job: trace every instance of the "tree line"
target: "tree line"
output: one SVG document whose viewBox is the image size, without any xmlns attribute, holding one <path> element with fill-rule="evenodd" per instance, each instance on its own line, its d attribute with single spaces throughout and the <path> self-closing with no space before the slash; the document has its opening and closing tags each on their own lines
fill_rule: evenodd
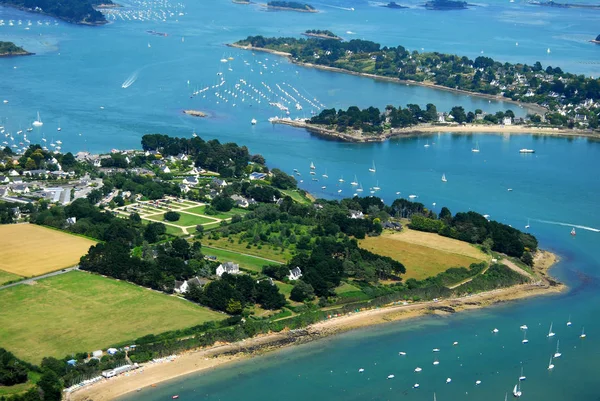
<svg viewBox="0 0 600 401">
<path fill-rule="evenodd" d="M 102 13 L 94 9 L 93 5 L 106 4 L 113 4 L 112 0 L 63 0 L 59 1 L 51 0 L 0 0 L 0 4 L 35 10 L 41 9 L 43 13 L 74 23 L 105 23 L 106 19 Z"/>
</svg>

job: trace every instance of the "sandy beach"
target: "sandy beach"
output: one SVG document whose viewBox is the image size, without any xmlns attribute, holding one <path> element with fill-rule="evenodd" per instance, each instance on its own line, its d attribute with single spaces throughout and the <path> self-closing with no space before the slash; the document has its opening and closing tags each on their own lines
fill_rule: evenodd
<svg viewBox="0 0 600 401">
<path fill-rule="evenodd" d="M 280 124 L 287 125 L 298 128 L 303 128 L 316 135 L 339 140 L 351 142 L 365 143 L 372 142 L 382 142 L 395 137 L 408 137 L 438 133 L 470 134 L 475 133 L 506 134 L 527 134 L 551 136 L 600 138 L 600 134 L 596 132 L 570 129 L 563 129 L 548 127 L 541 127 L 517 125 L 491 125 L 469 124 L 463 125 L 455 124 L 437 125 L 423 124 L 416 127 L 412 127 L 396 129 L 392 129 L 379 135 L 368 136 L 364 135 L 359 131 L 352 131 L 338 132 L 338 131 L 302 121 L 284 119 L 272 120 L 273 124 Z"/>
<path fill-rule="evenodd" d="M 557 260 L 556 255 L 546 251 L 536 253 L 534 271 L 539 279 L 526 284 L 491 291 L 464 297 L 417 303 L 405 305 L 398 304 L 363 311 L 329 319 L 312 325 L 303 330 L 287 331 L 262 335 L 232 344 L 219 344 L 203 349 L 189 351 L 179 355 L 171 362 L 147 363 L 136 371 L 100 382 L 73 392 L 66 397 L 69 401 L 109 401 L 135 391 L 151 391 L 162 382 L 190 374 L 204 371 L 265 353 L 276 349 L 310 341 L 358 328 L 414 318 L 431 314 L 447 315 L 461 311 L 477 309 L 519 299 L 543 295 L 556 294 L 567 288 L 548 276 L 548 270 Z"/>
<path fill-rule="evenodd" d="M 305 67 L 340 73 L 364 77 L 407 85 L 413 85 L 431 88 L 490 100 L 501 101 L 507 103 L 515 104 L 516 106 L 524 108 L 535 114 L 545 115 L 547 109 L 539 105 L 532 103 L 525 103 L 517 101 L 501 96 L 472 92 L 459 89 L 451 88 L 427 82 L 421 82 L 410 80 L 404 80 L 392 77 L 387 77 L 373 74 L 361 73 L 335 67 L 326 66 L 308 63 L 300 62 L 293 60 L 290 53 L 273 50 L 264 48 L 254 47 L 250 45 L 246 46 L 235 44 L 227 44 L 227 46 L 240 49 L 263 52 L 269 53 L 285 57 L 292 63 Z"/>
</svg>

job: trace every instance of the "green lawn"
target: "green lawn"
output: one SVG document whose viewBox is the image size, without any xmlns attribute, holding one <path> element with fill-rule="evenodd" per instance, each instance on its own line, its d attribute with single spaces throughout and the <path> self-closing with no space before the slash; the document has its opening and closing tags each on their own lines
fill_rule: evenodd
<svg viewBox="0 0 600 401">
<path fill-rule="evenodd" d="M 278 281 L 274 281 L 275 285 L 279 288 L 280 292 L 285 295 L 285 296 L 288 300 L 294 285 L 292 284 L 285 283 Z"/>
<path fill-rule="evenodd" d="M 340 295 L 351 292 L 362 291 L 357 287 L 351 284 L 343 282 L 340 286 L 339 286 L 335 289 L 336 295 Z"/>
<path fill-rule="evenodd" d="M 269 259 L 283 263 L 285 263 L 292 257 L 288 249 L 282 253 L 281 249 L 275 250 L 269 245 L 263 245 L 261 250 L 256 246 L 251 246 L 250 248 L 246 248 L 246 243 L 238 244 L 237 241 L 230 243 L 227 238 L 222 238 L 218 240 L 206 239 L 202 242 L 210 246 L 214 246 L 219 248 L 236 251 L 242 253 Z"/>
<path fill-rule="evenodd" d="M 187 214 L 184 212 L 178 212 L 180 215 L 180 220 L 172 222 L 167 222 L 182 227 L 194 226 L 196 225 L 214 222 L 214 220 L 208 218 Z M 155 221 L 161 222 L 165 222 L 164 217 L 164 212 L 163 214 L 147 217 L 145 218 Z"/>
<path fill-rule="evenodd" d="M 240 265 L 239 267 L 258 272 L 262 272 L 262 267 L 265 265 L 273 264 L 273 262 L 254 256 L 243 255 L 236 252 L 206 247 L 203 247 L 203 254 L 208 255 L 216 256 L 220 262 L 224 262 L 231 261 Z"/>
<path fill-rule="evenodd" d="M 283 193 L 289 196 L 295 201 L 302 204 L 310 204 L 312 203 L 310 199 L 309 199 L 298 191 L 296 190 L 279 190 Z"/>
<path fill-rule="evenodd" d="M 226 219 L 231 217 L 236 214 L 241 215 L 243 215 L 247 213 L 247 211 L 242 209 L 235 208 L 227 212 L 221 212 L 215 215 L 211 215 L 209 216 L 221 219 Z M 206 206 L 197 206 L 197 207 L 186 209 L 185 212 L 200 214 L 208 216 L 205 213 Z"/>
<path fill-rule="evenodd" d="M 0 285 L 1 285 L 10 281 L 18 280 L 22 278 L 22 277 L 12 273 L 10 273 L 0 270 Z"/>
<path fill-rule="evenodd" d="M 166 233 L 169 234 L 173 235 L 180 236 L 184 235 L 183 231 L 179 228 L 167 225 L 165 225 L 166 229 Z"/>
<path fill-rule="evenodd" d="M 0 308 L 0 335 L 2 346 L 24 360 L 38 364 L 44 356 L 62 357 L 78 352 L 88 352 L 126 341 L 132 341 L 141 336 L 194 326 L 208 321 L 224 319 L 226 315 L 209 310 L 181 299 L 124 282 L 82 272 L 74 271 L 39 281 L 34 285 L 20 285 L 0 291 L 0 305 L 7 306 Z"/>
</svg>

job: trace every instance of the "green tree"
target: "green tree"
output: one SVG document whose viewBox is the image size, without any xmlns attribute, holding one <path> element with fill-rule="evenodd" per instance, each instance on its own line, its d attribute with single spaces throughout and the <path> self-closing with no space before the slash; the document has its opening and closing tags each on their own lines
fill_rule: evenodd
<svg viewBox="0 0 600 401">
<path fill-rule="evenodd" d="M 293 300 L 297 302 L 302 302 L 314 299 L 315 296 L 314 289 L 311 285 L 301 280 L 298 280 L 291 292 L 290 297 Z"/>
<path fill-rule="evenodd" d="M 164 220 L 172 222 L 177 221 L 180 219 L 180 214 L 176 212 L 172 211 L 169 211 L 164 214 Z"/>
</svg>

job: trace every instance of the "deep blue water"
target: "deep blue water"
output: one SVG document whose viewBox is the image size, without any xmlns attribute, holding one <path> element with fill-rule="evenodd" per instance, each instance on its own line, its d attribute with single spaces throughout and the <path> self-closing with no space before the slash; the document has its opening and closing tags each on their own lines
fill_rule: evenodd
<svg viewBox="0 0 600 401">
<path fill-rule="evenodd" d="M 11 40 L 38 54 L 33 57 L 0 59 L 0 101 L 1 124 L 10 132 L 27 128 L 39 110 L 45 125 L 28 135 L 31 142 L 62 140 L 64 150 L 102 151 L 138 147 L 142 134 L 158 132 L 189 137 L 195 130 L 201 137 L 237 142 L 266 157 L 270 166 L 303 173 L 301 186 L 317 195 L 333 198 L 354 194 L 349 182 L 356 176 L 366 192 L 378 183 L 378 195 L 390 203 L 396 196 L 418 195 L 418 200 L 437 210 L 444 204 L 454 211 L 475 210 L 513 226 L 524 227 L 528 220 L 542 246 L 559 254 L 562 260 L 551 272 L 569 285 L 570 291 L 559 296 L 543 297 L 449 317 L 433 317 L 357 331 L 188 378 L 127 398 L 156 401 L 178 393 L 182 399 L 340 399 L 431 399 L 435 390 L 439 399 L 502 399 L 516 382 L 522 362 L 528 379 L 522 384 L 526 400 L 597 400 L 600 394 L 596 364 L 600 347 L 598 250 L 600 222 L 596 207 L 600 189 L 597 172 L 600 148 L 596 141 L 525 135 L 463 135 L 443 134 L 371 144 L 349 144 L 315 138 L 301 130 L 268 124 L 266 119 L 281 113 L 267 102 L 276 99 L 261 82 L 280 94 L 277 84 L 301 102 L 302 111 L 288 104 L 292 117 L 307 115 L 317 107 L 375 106 L 435 103 L 441 111 L 456 105 L 493 111 L 510 108 L 522 116 L 527 111 L 516 106 L 412 86 L 406 86 L 297 67 L 278 57 L 227 48 L 224 44 L 251 35 L 294 36 L 307 29 L 329 29 L 345 37 L 370 39 L 384 44 L 478 56 L 482 54 L 504 61 L 540 62 L 574 72 L 598 76 L 600 47 L 586 41 L 598 35 L 598 11 L 539 8 L 519 1 L 481 1 L 470 11 L 432 12 L 416 7 L 406 10 L 388 10 L 374 2 L 330 0 L 313 3 L 324 12 L 315 15 L 264 11 L 258 6 L 240 6 L 221 0 L 210 2 L 130 2 L 118 13 L 132 15 L 135 11 L 152 9 L 151 20 L 117 20 L 107 26 L 98 28 L 72 26 L 43 17 L 0 7 L 0 40 Z M 545 368 L 559 338 L 563 354 L 552 373 Z M 197 120 L 180 113 L 185 107 L 208 111 L 212 118 Z M 249 94 L 253 87 L 265 95 L 260 103 L 236 90 L 236 83 Z M 317 167 L 319 182 L 310 181 L 307 168 L 312 160 Z M 522 346 L 520 324 L 528 324 L 530 344 Z M 190 99 L 191 92 L 221 83 L 221 77 L 225 83 Z M 433 366 L 432 348 L 441 348 L 439 366 Z M 546 336 L 551 321 L 558 336 L 550 341 Z M 520 155 L 517 150 L 525 147 L 537 150 L 534 155 Z M 146 34 L 149 29 L 169 33 L 168 38 Z M 174 12 L 164 19 L 155 16 L 168 9 Z M 568 234 L 572 226 L 578 226 L 575 239 Z M 589 338 L 578 339 L 583 325 Z M 417 365 L 424 369 L 419 376 L 412 371 Z M 477 144 L 482 149 L 478 155 L 470 151 Z M 368 173 L 374 160 L 378 173 Z M 407 351 L 407 358 L 400 358 L 397 351 Z M 574 326 L 565 327 L 570 314 Z M 121 86 L 128 80 L 134 82 L 126 89 Z M 409 389 L 418 381 L 420 390 Z M 347 183 L 338 186 L 341 175 Z"/>
</svg>

